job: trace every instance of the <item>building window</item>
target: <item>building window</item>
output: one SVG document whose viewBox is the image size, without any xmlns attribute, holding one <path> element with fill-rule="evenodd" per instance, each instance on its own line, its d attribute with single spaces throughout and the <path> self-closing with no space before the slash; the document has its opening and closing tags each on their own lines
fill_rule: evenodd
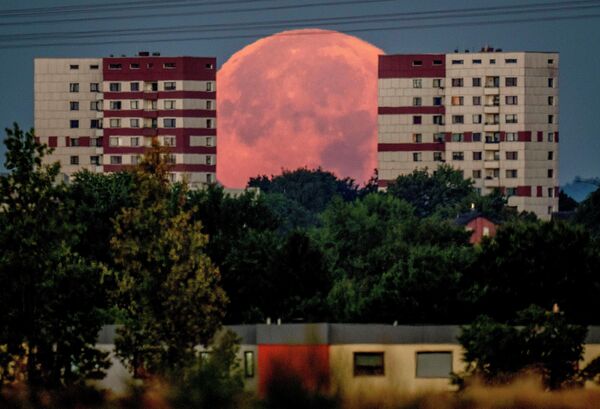
<svg viewBox="0 0 600 409">
<path fill-rule="evenodd" d="M 475 87 L 481 87 L 481 78 L 479 77 L 474 77 L 476 78 L 472 78 L 472 86 Z"/>
<path fill-rule="evenodd" d="M 505 116 L 505 122 L 508 124 L 513 124 L 518 123 L 518 118 L 516 114 L 509 114 Z"/>
<path fill-rule="evenodd" d="M 477 132 L 479 133 L 473 133 L 472 136 L 472 141 L 475 142 L 481 142 L 481 133 Z"/>
<path fill-rule="evenodd" d="M 95 70 L 99 69 L 99 65 L 90 65 L 89 68 L 91 70 Z"/>
<path fill-rule="evenodd" d="M 78 147 L 79 145 L 79 138 L 69 138 L 69 146 L 74 147 Z"/>
<path fill-rule="evenodd" d="M 443 87 L 443 84 L 442 79 L 438 78 L 434 78 L 432 84 L 433 88 L 438 88 L 438 89 Z"/>
<path fill-rule="evenodd" d="M 102 147 L 103 145 L 103 138 L 101 137 L 97 137 L 99 138 L 95 138 L 94 141 L 93 145 L 97 147 Z"/>
<path fill-rule="evenodd" d="M 138 63 L 131 63 L 130 65 L 130 69 L 131 69 L 135 70 L 140 69 L 140 64 Z"/>
<path fill-rule="evenodd" d="M 455 106 L 459 106 L 464 105 L 464 97 L 462 96 L 452 96 L 451 100 L 451 104 Z"/>
<path fill-rule="evenodd" d="M 208 165 L 212 165 L 212 156 L 208 155 L 206 155 L 205 158 L 205 164 Z"/>
<path fill-rule="evenodd" d="M 486 133 L 485 138 L 485 143 L 496 143 L 500 142 L 500 134 L 499 132 L 496 132 L 492 133 Z"/>
<path fill-rule="evenodd" d="M 554 78 L 548 78 L 547 84 L 548 82 L 548 87 L 553 88 L 554 86 Z"/>
<path fill-rule="evenodd" d="M 553 124 L 554 122 L 554 116 L 552 115 L 548 115 L 548 124 Z"/>
<path fill-rule="evenodd" d="M 99 119 L 94 119 L 90 120 L 90 128 L 95 129 L 100 129 L 102 128 L 101 123 Z"/>
<path fill-rule="evenodd" d="M 131 82 L 130 85 L 130 91 L 139 91 L 139 82 Z"/>
<path fill-rule="evenodd" d="M 95 111 L 102 111 L 102 101 L 90 101 L 90 110 Z"/>
<path fill-rule="evenodd" d="M 206 146 L 210 147 L 213 146 L 213 138 L 209 136 L 210 137 L 206 137 Z"/>
<path fill-rule="evenodd" d="M 111 156 L 110 159 L 110 164 L 114 165 L 118 165 L 122 164 L 122 157 L 120 156 Z"/>
<path fill-rule="evenodd" d="M 451 373 L 453 372 L 452 358 L 452 352 L 448 351 L 442 351 L 438 352 L 417 352 L 416 359 L 416 378 L 449 378 Z"/>
<path fill-rule="evenodd" d="M 78 111 L 79 109 L 79 102 L 73 101 L 71 101 L 70 104 L 70 110 L 73 111 Z"/>
<path fill-rule="evenodd" d="M 212 92 L 212 82 L 207 82 L 206 85 L 206 91 L 211 92 Z"/>
<path fill-rule="evenodd" d="M 434 66 L 438 66 L 443 64 L 442 60 L 433 60 L 433 64 Z"/>
<path fill-rule="evenodd" d="M 174 118 L 164 118 L 163 121 L 163 127 L 166 128 L 175 128 L 176 126 L 176 119 Z"/>
<path fill-rule="evenodd" d="M 553 106 L 554 104 L 554 97 L 552 96 L 548 96 L 548 104 L 549 106 Z"/>
<path fill-rule="evenodd" d="M 158 84 L 157 82 L 153 82 L 149 84 L 149 86 L 150 90 L 154 92 L 158 91 Z"/>
<path fill-rule="evenodd" d="M 499 124 L 499 114 L 486 114 L 486 121 L 485 121 L 487 125 L 495 125 Z"/>
<path fill-rule="evenodd" d="M 506 178 L 517 178 L 517 175 L 518 173 L 516 169 L 507 169 L 506 172 Z"/>
<path fill-rule="evenodd" d="M 472 116 L 472 120 L 473 124 L 481 124 L 482 122 L 482 115 L 480 114 L 476 114 Z"/>
<path fill-rule="evenodd" d="M 547 135 L 547 141 L 549 142 L 553 142 L 554 140 L 554 134 L 553 132 L 549 132 Z"/>
<path fill-rule="evenodd" d="M 90 92 L 100 92 L 100 87 L 99 83 L 90 83 Z"/>
<path fill-rule="evenodd" d="M 549 178 L 553 178 L 554 175 L 553 170 L 554 169 L 548 169 L 547 173 L 548 177 Z"/>
<path fill-rule="evenodd" d="M 517 195 L 517 191 L 516 187 L 507 187 L 505 191 L 506 196 L 515 196 Z"/>
<path fill-rule="evenodd" d="M 164 85 L 164 90 L 167 91 L 176 90 L 176 83 L 174 82 L 165 82 Z"/>
<path fill-rule="evenodd" d="M 508 64 L 515 64 L 517 63 L 517 59 L 505 59 L 505 63 Z"/>
<path fill-rule="evenodd" d="M 438 162 L 442 162 L 443 160 L 442 152 L 438 151 L 437 151 L 433 153 L 433 160 Z"/>
<path fill-rule="evenodd" d="M 100 164 L 100 157 L 98 156 L 90 156 L 90 164 L 92 165 L 99 166 Z"/>
<path fill-rule="evenodd" d="M 554 60 L 552 59 L 548 59 L 547 62 L 550 66 L 551 65 L 554 63 Z"/>
<path fill-rule="evenodd" d="M 214 124 L 212 119 L 206 119 L 206 128 L 211 129 L 214 127 Z"/>
<path fill-rule="evenodd" d="M 451 85 L 452 83 L 452 87 L 463 87 L 463 78 L 452 78 Z"/>
<path fill-rule="evenodd" d="M 481 104 L 481 97 L 479 96 L 473 96 L 472 99 L 472 104 L 475 106 L 480 106 Z"/>
<path fill-rule="evenodd" d="M 140 156 L 138 155 L 131 155 L 130 160 L 131 165 L 138 165 L 140 161 Z"/>
<path fill-rule="evenodd" d="M 110 121 L 110 127 L 113 128 L 120 128 L 121 124 L 121 120 L 117 118 L 111 118 Z"/>
<path fill-rule="evenodd" d="M 73 93 L 75 93 L 79 92 L 79 83 L 70 83 L 69 86 L 69 91 Z"/>
<path fill-rule="evenodd" d="M 442 104 L 442 97 L 433 97 L 433 105 L 436 106 L 441 106 Z"/>
<path fill-rule="evenodd" d="M 166 163 L 171 164 L 176 164 L 176 158 L 174 154 L 167 154 L 166 153 L 165 158 Z"/>
<path fill-rule="evenodd" d="M 413 155 L 413 162 L 418 162 L 422 161 L 422 153 L 420 152 L 414 152 Z"/>
<path fill-rule="evenodd" d="M 509 151 L 507 152 L 506 153 L 506 159 L 509 160 L 518 160 L 518 152 L 516 151 Z"/>
<path fill-rule="evenodd" d="M 167 63 L 165 63 L 163 64 L 163 68 L 168 69 L 174 69 L 176 68 L 176 64 L 171 62 Z"/>
<path fill-rule="evenodd" d="M 496 60 L 495 59 L 491 59 L 490 58 L 489 63 L 492 65 L 496 64 Z"/>
<path fill-rule="evenodd" d="M 515 77 L 506 77 L 505 80 L 505 86 L 508 87 L 513 87 L 517 86 L 517 78 Z"/>
<path fill-rule="evenodd" d="M 210 184 L 211 183 L 213 182 L 212 173 L 211 175 L 210 173 L 206 175 L 206 183 Z"/>
<path fill-rule="evenodd" d="M 464 116 L 462 115 L 453 115 L 452 118 L 452 123 L 455 124 L 463 124 L 464 122 Z"/>
<path fill-rule="evenodd" d="M 554 195 L 554 188 L 550 187 L 548 189 L 547 187 L 548 197 L 553 197 Z"/>
<path fill-rule="evenodd" d="M 130 103 L 130 109 L 135 110 L 139 109 L 139 101 L 137 100 L 130 100 L 129 105 Z"/>
<path fill-rule="evenodd" d="M 422 134 L 418 133 L 416 133 L 412 135 L 413 144 L 414 143 L 422 143 Z"/>
<path fill-rule="evenodd" d="M 452 65 L 460 65 L 464 64 L 464 60 L 452 60 Z"/>
<path fill-rule="evenodd" d="M 73 165 L 79 165 L 79 156 L 70 156 L 70 164 Z"/>
<path fill-rule="evenodd" d="M 163 142 L 164 146 L 167 146 L 172 147 L 176 146 L 176 138 L 172 136 L 166 136 L 164 137 L 163 138 Z"/>
<path fill-rule="evenodd" d="M 442 131 L 441 133 L 434 133 L 434 142 L 440 143 L 445 141 L 445 135 Z"/>
<path fill-rule="evenodd" d="M 113 64 L 109 64 L 109 70 L 120 70 L 122 68 L 122 64 L 119 64 L 115 63 Z"/>
<path fill-rule="evenodd" d="M 165 100 L 164 103 L 164 109 L 175 109 L 175 105 L 176 101 L 174 100 Z"/>
<path fill-rule="evenodd" d="M 122 105 L 121 101 L 110 101 L 110 109 L 113 110 L 121 110 Z"/>
<path fill-rule="evenodd" d="M 70 120 L 70 127 L 71 129 L 78 128 L 79 128 L 79 120 Z"/>
<path fill-rule="evenodd" d="M 513 132 L 509 132 L 507 133 L 505 138 L 507 142 L 514 142 L 518 141 L 518 134 Z"/>
<path fill-rule="evenodd" d="M 110 137 L 109 140 L 109 145 L 110 147 L 114 147 L 119 146 L 119 138 L 117 137 Z"/>
<path fill-rule="evenodd" d="M 482 152 L 480 151 L 476 151 L 474 152 L 473 153 L 473 160 L 476 161 L 482 160 Z"/>
<path fill-rule="evenodd" d="M 506 96 L 505 99 L 505 104 L 508 105 L 518 105 L 518 97 L 516 96 Z"/>
<path fill-rule="evenodd" d="M 422 117 L 420 116 L 413 116 L 413 118 L 412 123 L 415 124 L 421 124 L 422 122 Z"/>
<path fill-rule="evenodd" d="M 109 90 L 112 92 L 120 92 L 121 90 L 121 84 L 119 83 L 110 83 L 109 86 Z"/>
<path fill-rule="evenodd" d="M 413 100 L 412 105 L 415 106 L 421 106 L 422 104 L 422 98 L 420 97 L 413 97 Z"/>
<path fill-rule="evenodd" d="M 422 79 L 413 79 L 412 84 L 413 84 L 413 88 L 422 88 Z"/>
<path fill-rule="evenodd" d="M 473 170 L 472 173 L 472 178 L 475 179 L 481 179 L 482 172 L 480 171 L 482 170 Z"/>
<path fill-rule="evenodd" d="M 554 157 L 553 152 L 554 151 L 548 151 L 548 155 L 547 156 L 548 160 L 553 160 Z"/>
<path fill-rule="evenodd" d="M 354 352 L 354 376 L 382 376 L 385 374 L 384 359 L 384 352 Z"/>
<path fill-rule="evenodd" d="M 130 118 L 130 128 L 139 128 L 140 126 L 139 121 L 140 120 L 136 118 L 132 118 L 131 120 Z"/>
<path fill-rule="evenodd" d="M 212 102 L 213 101 L 209 100 L 207 101 L 206 102 L 206 110 L 212 110 L 213 108 Z"/>
<path fill-rule="evenodd" d="M 452 152 L 452 160 L 457 161 L 463 161 L 464 159 L 464 152 Z"/>
<path fill-rule="evenodd" d="M 413 66 L 422 66 L 423 64 L 424 63 L 420 60 L 413 60 L 412 63 Z"/>
<path fill-rule="evenodd" d="M 462 133 L 453 133 L 451 137 L 451 141 L 454 142 L 462 142 L 464 141 L 464 137 Z"/>
<path fill-rule="evenodd" d="M 250 378 L 254 377 L 255 372 L 254 367 L 254 352 L 252 351 L 245 351 L 244 354 L 244 375 L 246 378 Z"/>
</svg>

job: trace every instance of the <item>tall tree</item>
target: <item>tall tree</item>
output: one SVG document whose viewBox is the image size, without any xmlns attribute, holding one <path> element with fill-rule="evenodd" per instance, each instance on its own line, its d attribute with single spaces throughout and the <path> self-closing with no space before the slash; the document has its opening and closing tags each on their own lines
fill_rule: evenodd
<svg viewBox="0 0 600 409">
<path fill-rule="evenodd" d="M 600 187 L 593 192 L 582 202 L 580 204 L 577 210 L 575 220 L 576 221 L 584 225 L 595 237 L 600 239 Z"/>
<path fill-rule="evenodd" d="M 154 145 L 134 171 L 134 206 L 123 209 L 115 221 L 115 234 L 111 241 L 117 286 L 116 299 L 122 311 L 124 322 L 116 342 L 117 353 L 136 375 L 142 375 L 144 371 L 152 373 L 167 373 L 180 370 L 194 360 L 196 345 L 207 345 L 220 325 L 224 314 L 227 298 L 220 286 L 220 273 L 204 251 L 208 238 L 202 231 L 202 223 L 192 221 L 192 212 L 181 209 L 181 205 L 185 200 L 185 189 L 180 190 L 181 194 L 178 201 L 172 201 L 172 191 L 168 178 L 169 166 L 160 147 Z"/>
<path fill-rule="evenodd" d="M 102 376 L 107 365 L 106 355 L 93 348 L 102 323 L 102 310 L 106 301 L 100 266 L 83 259 L 73 249 L 77 243 L 81 229 L 71 221 L 70 207 L 66 202 L 65 185 L 55 183 L 60 169 L 58 164 L 42 165 L 43 157 L 51 150 L 36 142 L 33 131 L 24 132 L 15 124 L 13 129 L 7 129 L 7 152 L 5 166 L 10 173 L 0 178 L 0 303 L 3 310 L 0 316 L 0 373 L 0 382 L 22 379 L 33 387 L 59 387 Z M 23 373 L 19 373 L 18 363 L 24 363 Z"/>
</svg>

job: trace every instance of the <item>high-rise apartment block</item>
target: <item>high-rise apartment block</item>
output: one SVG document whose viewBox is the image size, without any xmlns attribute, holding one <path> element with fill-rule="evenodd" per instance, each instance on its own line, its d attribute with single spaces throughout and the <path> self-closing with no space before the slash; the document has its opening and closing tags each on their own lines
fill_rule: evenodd
<svg viewBox="0 0 600 409">
<path fill-rule="evenodd" d="M 384 188 L 400 175 L 411 173 L 415 169 L 426 168 L 433 172 L 443 162 L 463 171 L 464 178 L 472 178 L 478 191 L 484 195 L 498 188 L 508 197 L 508 204 L 522 211 L 535 212 L 541 219 L 548 219 L 553 211 L 558 211 L 558 71 L 559 57 L 557 53 L 535 52 L 504 52 L 487 47 L 478 52 L 438 54 L 385 55 L 379 57 L 378 148 L 379 185 Z"/>
<path fill-rule="evenodd" d="M 137 163 L 146 148 L 155 140 L 169 149 L 168 159 L 172 164 L 172 181 L 186 181 L 193 186 L 216 182 L 216 58 L 192 57 L 162 57 L 155 53 L 140 52 L 137 57 L 83 58 L 79 59 L 47 58 L 35 58 L 35 129 L 40 141 L 54 148 L 54 153 L 48 157 L 47 161 L 60 161 L 65 178 L 84 168 L 94 172 L 115 172 Z"/>
</svg>

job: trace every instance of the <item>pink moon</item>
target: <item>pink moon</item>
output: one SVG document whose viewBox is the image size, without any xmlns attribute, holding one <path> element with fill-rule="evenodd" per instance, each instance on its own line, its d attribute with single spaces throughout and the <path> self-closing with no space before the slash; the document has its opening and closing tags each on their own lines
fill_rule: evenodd
<svg viewBox="0 0 600 409">
<path fill-rule="evenodd" d="M 226 187 L 245 187 L 250 177 L 264 174 L 269 175 L 281 174 L 282 169 L 310 168 L 321 167 L 334 173 L 339 177 L 350 177 L 361 183 L 368 180 L 376 167 L 377 123 L 377 61 L 383 50 L 355 37 L 334 31 L 308 29 L 282 32 L 256 41 L 234 54 L 217 73 L 218 117 L 218 149 L 217 172 L 219 181 Z"/>
</svg>

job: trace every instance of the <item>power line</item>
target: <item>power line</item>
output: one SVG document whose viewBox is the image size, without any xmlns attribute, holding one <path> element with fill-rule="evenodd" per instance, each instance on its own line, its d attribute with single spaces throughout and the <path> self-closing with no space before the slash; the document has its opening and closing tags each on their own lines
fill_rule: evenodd
<svg viewBox="0 0 600 409">
<path fill-rule="evenodd" d="M 92 5 L 64 6 L 24 9 L 0 10 L 0 18 L 8 18 L 58 14 L 76 14 L 92 12 L 103 12 L 122 11 L 146 9 L 171 8 L 209 6 L 228 4 L 239 4 L 272 1 L 276 0 L 228 0 L 216 1 L 180 0 L 169 2 L 158 0 L 148 0 L 146 1 L 134 1 Z"/>
<path fill-rule="evenodd" d="M 261 28 L 288 28 L 290 24 L 301 24 L 305 27 L 326 24 L 335 26 L 353 24 L 365 24 L 379 22 L 388 22 L 412 20 L 430 20 L 445 19 L 449 17 L 456 18 L 465 18 L 489 16 L 491 11 L 501 10 L 503 15 L 512 14 L 526 14 L 534 12 L 541 13 L 569 10 L 591 9 L 600 7 L 600 0 L 585 2 L 599 4 L 583 4 L 572 6 L 564 4 L 573 2 L 551 3 L 542 3 L 512 7 L 508 10 L 504 10 L 500 7 L 487 7 L 467 9 L 436 10 L 424 12 L 392 13 L 364 15 L 360 16 L 355 15 L 341 17 L 296 19 L 261 21 L 245 23 L 241 22 L 231 23 L 160 27 L 145 30 L 139 28 L 115 30 L 70 31 L 35 33 L 29 34 L 23 33 L 0 36 L 0 41 L 23 41 L 39 39 L 82 38 L 87 38 L 99 36 L 111 37 L 116 36 L 140 36 L 151 35 L 159 33 L 174 34 L 205 32 L 236 31 Z"/>
<path fill-rule="evenodd" d="M 14 26 L 20 26 L 61 23 L 84 22 L 112 20 L 130 20 L 144 18 L 163 17 L 175 17 L 201 15 L 212 15 L 236 13 L 283 10 L 310 8 L 357 4 L 381 3 L 398 2 L 403 0 L 336 0 L 338 1 L 305 3 L 292 5 L 285 5 L 265 7 L 256 7 L 229 9 L 221 9 L 201 11 L 195 11 L 171 13 L 159 13 L 139 15 L 127 15 L 105 16 L 57 19 L 51 20 L 35 20 L 15 22 L 6 22 L 0 23 L 1 27 Z"/>
<path fill-rule="evenodd" d="M 88 46 L 112 44 L 136 44 L 143 40 L 146 43 L 154 43 L 177 42 L 240 39 L 273 36 L 331 35 L 340 33 L 333 31 L 312 31 L 308 30 L 299 32 L 289 33 L 284 32 L 275 34 L 271 33 L 260 33 L 218 36 L 198 37 L 188 37 L 167 39 L 163 38 L 139 40 L 113 41 L 104 41 L 81 43 L 42 43 L 22 45 L 0 45 L 0 49 L 9 49 L 58 46 Z M 411 25 L 407 26 L 381 27 L 371 27 L 345 30 L 346 33 L 357 33 L 387 31 L 396 31 L 456 27 L 459 23 L 461 27 L 468 26 L 497 25 L 520 23 L 530 23 L 554 21 L 583 20 L 600 18 L 600 14 L 585 14 L 587 15 L 558 16 L 502 20 L 487 20 L 460 22 L 450 22 L 444 23 Z"/>
</svg>

